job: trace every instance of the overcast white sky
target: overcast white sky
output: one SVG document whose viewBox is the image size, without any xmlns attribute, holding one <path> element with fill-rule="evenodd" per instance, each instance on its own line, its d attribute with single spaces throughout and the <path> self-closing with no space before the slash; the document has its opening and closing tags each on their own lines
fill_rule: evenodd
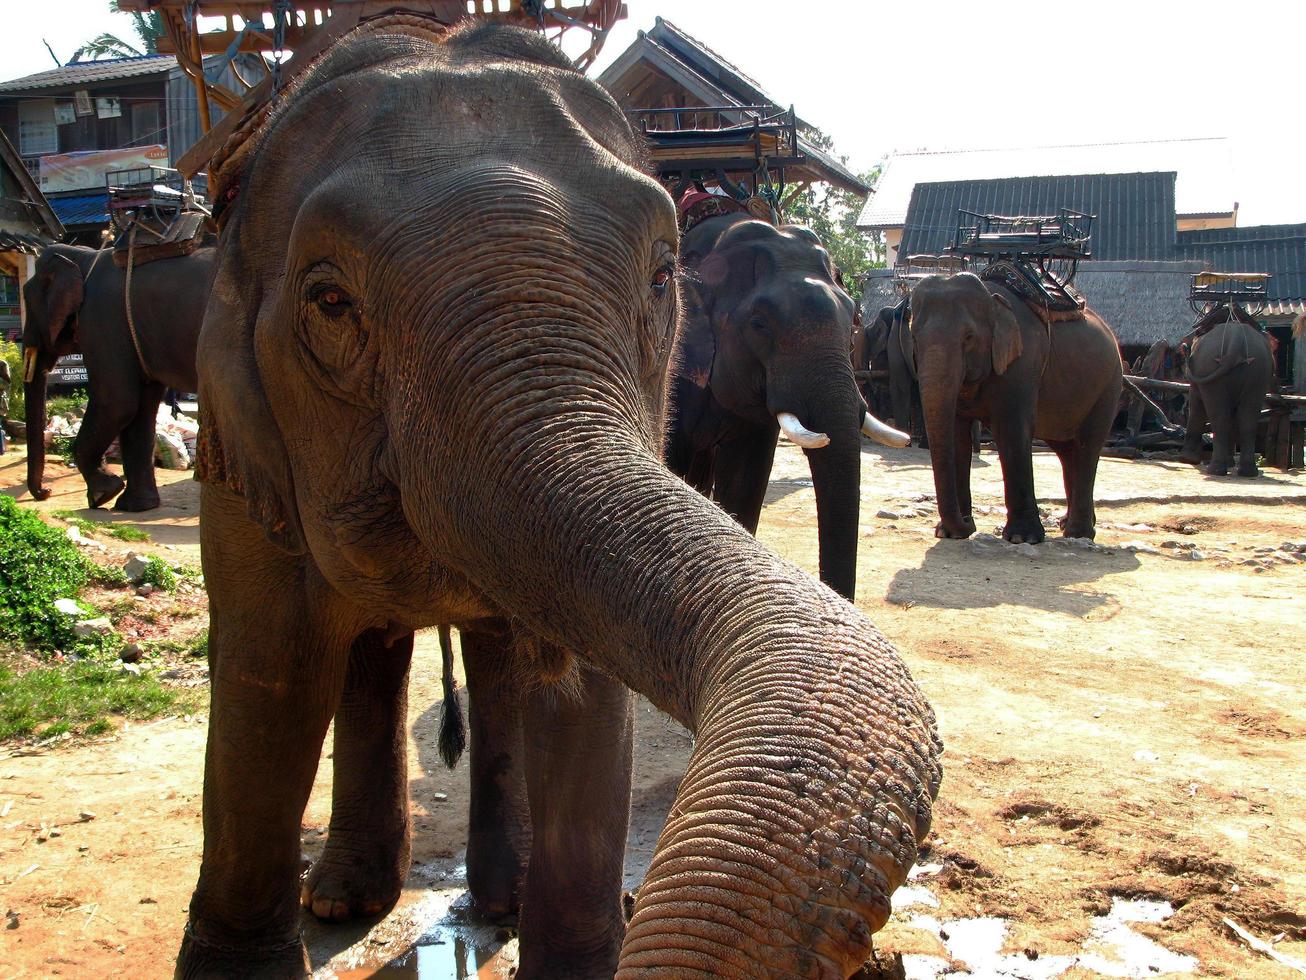
<svg viewBox="0 0 1306 980">
<path fill-rule="evenodd" d="M 1304 124 L 1306 3 L 1299 0 L 1092 0 L 1076 4 L 1033 0 L 896 2 L 833 0 L 779 3 L 766 0 L 627 0 L 631 18 L 614 29 L 598 64 L 599 71 L 661 14 L 737 65 L 776 98 L 831 134 L 855 170 L 867 169 L 893 150 L 950 149 L 1226 135 L 1233 140 L 1240 225 L 1306 220 L 1306 128 Z M 0 77 L 12 78 L 54 66 L 41 38 L 65 61 L 82 41 L 105 30 L 129 35 L 129 18 L 108 13 L 106 0 L 0 0 L 4 8 L 0 41 Z"/>
</svg>

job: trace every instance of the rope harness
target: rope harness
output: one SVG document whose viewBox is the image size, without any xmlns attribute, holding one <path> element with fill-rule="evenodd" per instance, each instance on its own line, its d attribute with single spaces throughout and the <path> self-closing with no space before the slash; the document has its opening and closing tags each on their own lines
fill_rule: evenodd
<svg viewBox="0 0 1306 980">
<path fill-rule="evenodd" d="M 133 309 L 131 299 L 131 287 L 134 267 L 135 239 L 138 225 L 133 223 L 128 237 L 127 260 L 124 289 L 124 305 L 129 332 L 142 372 L 147 379 L 151 378 L 142 350 L 134 321 Z"/>
</svg>

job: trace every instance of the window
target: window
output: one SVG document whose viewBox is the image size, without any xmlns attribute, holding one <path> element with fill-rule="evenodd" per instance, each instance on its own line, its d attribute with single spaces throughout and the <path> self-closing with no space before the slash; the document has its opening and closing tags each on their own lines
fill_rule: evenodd
<svg viewBox="0 0 1306 980">
<path fill-rule="evenodd" d="M 53 99 L 24 101 L 19 103 L 19 131 L 20 153 L 24 156 L 37 156 L 58 153 L 58 131 L 55 119 Z"/>
<path fill-rule="evenodd" d="M 131 143 L 135 145 L 145 145 L 165 142 L 161 132 L 160 103 L 152 100 L 131 104 Z"/>
</svg>

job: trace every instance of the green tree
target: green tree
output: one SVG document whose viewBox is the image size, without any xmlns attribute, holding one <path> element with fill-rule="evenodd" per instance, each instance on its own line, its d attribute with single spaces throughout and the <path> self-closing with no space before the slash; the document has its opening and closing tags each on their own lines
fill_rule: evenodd
<svg viewBox="0 0 1306 980">
<path fill-rule="evenodd" d="M 130 12 L 139 46 L 131 44 L 114 34 L 104 33 L 82 45 L 74 54 L 69 63 L 76 63 L 84 56 L 91 60 L 103 57 L 139 57 L 158 53 L 158 41 L 165 33 L 161 14 L 157 10 L 146 13 Z M 117 0 L 110 0 L 109 7 L 113 13 L 122 13 Z"/>
<path fill-rule="evenodd" d="M 882 242 L 857 229 L 856 222 L 864 201 L 862 196 L 850 191 L 841 190 L 827 183 L 812 184 L 785 200 L 783 220 L 805 225 L 820 236 L 835 263 L 842 272 L 846 287 L 855 300 L 860 298 L 862 276 L 870 269 L 885 267 L 885 254 Z M 847 164 L 847 157 L 836 154 L 831 137 L 810 126 L 802 132 L 803 136 L 819 149 L 837 157 L 841 163 Z M 873 188 L 881 175 L 882 163 L 858 175 L 862 182 Z"/>
</svg>

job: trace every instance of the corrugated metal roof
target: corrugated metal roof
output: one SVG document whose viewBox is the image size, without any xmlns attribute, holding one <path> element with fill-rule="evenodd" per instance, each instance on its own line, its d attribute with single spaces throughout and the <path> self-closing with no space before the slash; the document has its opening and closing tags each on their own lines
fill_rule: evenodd
<svg viewBox="0 0 1306 980">
<path fill-rule="evenodd" d="M 165 73 L 176 67 L 178 63 L 173 56 L 152 55 L 133 58 L 104 59 L 76 63 L 0 83 L 0 93 L 11 95 L 24 94 L 38 90 L 87 85 L 100 82 L 126 79 Z"/>
<path fill-rule="evenodd" d="M 109 220 L 107 204 L 108 199 L 107 192 L 101 192 L 48 198 L 49 203 L 64 225 L 107 224 Z"/>
<path fill-rule="evenodd" d="M 1097 216 L 1092 229 L 1091 253 L 1096 260 L 1172 259 L 1175 242 L 1174 196 L 1176 175 L 1171 172 L 997 179 L 916 184 L 907 213 L 899 255 L 936 254 L 953 241 L 960 209 L 1009 216 L 1055 214 L 1059 208 L 1069 208 Z"/>
<path fill-rule="evenodd" d="M 1232 272 L 1267 272 L 1272 277 L 1268 285 L 1269 299 L 1278 312 L 1286 313 L 1301 307 L 1306 299 L 1306 223 L 1179 232 L 1177 253 L 1182 257 L 1205 260 L 1213 270 Z"/>
<path fill-rule="evenodd" d="M 1212 138 L 945 151 L 924 151 L 890 155 L 874 192 L 869 196 L 856 225 L 867 230 L 901 226 L 905 221 L 913 188 L 920 183 L 1017 177 L 1176 171 L 1176 205 L 1179 214 L 1224 214 L 1234 211 L 1235 201 L 1231 147 L 1226 137 Z"/>
</svg>

